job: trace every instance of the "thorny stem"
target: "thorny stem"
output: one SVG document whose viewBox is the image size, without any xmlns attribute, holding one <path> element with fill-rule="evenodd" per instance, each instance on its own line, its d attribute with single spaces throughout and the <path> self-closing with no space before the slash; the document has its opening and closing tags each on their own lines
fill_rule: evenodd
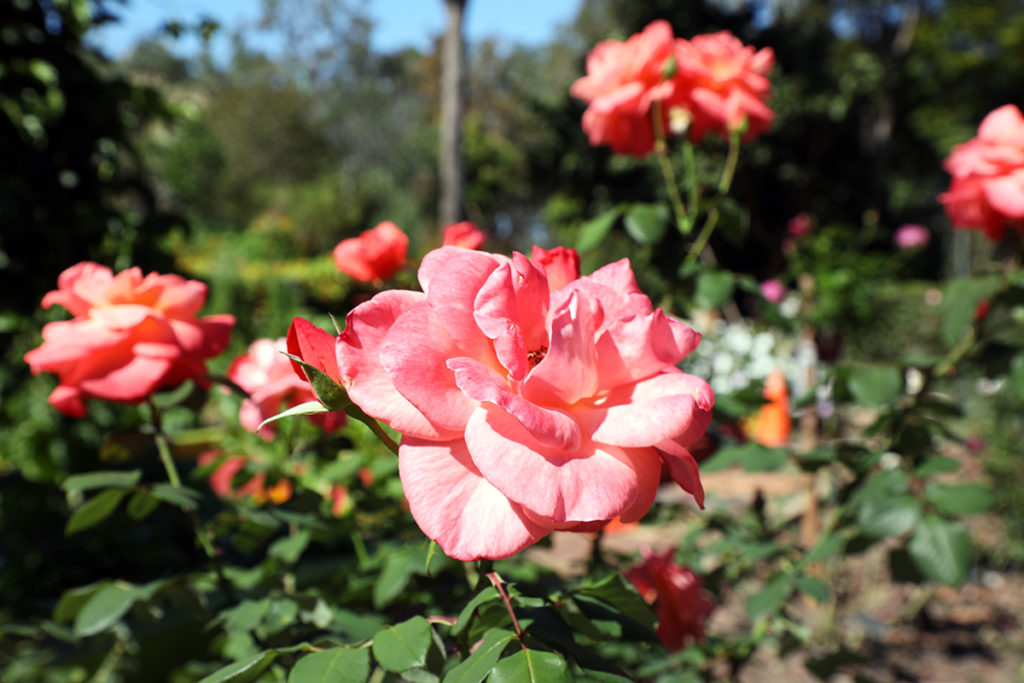
<svg viewBox="0 0 1024 683">
<path fill-rule="evenodd" d="M 662 118 L 662 105 L 660 101 L 655 101 L 652 107 L 652 121 L 655 138 L 654 147 L 662 174 L 665 180 L 678 228 L 683 235 L 688 234 L 692 229 L 692 222 L 687 213 L 687 209 L 679 192 L 677 179 L 669 157 L 665 130 Z"/>
<path fill-rule="evenodd" d="M 523 639 L 523 635 L 511 605 L 510 599 L 503 586 L 503 581 L 497 573 L 492 571 L 487 573 L 486 577 L 496 589 L 506 607 L 512 621 L 516 636 L 520 642 L 524 649 L 526 649 Z"/>
</svg>

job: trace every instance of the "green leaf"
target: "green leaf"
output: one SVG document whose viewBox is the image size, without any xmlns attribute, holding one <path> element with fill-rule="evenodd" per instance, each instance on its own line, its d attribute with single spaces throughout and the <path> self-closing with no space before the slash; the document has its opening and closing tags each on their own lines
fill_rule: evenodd
<svg viewBox="0 0 1024 683">
<path fill-rule="evenodd" d="M 159 505 L 159 500 L 147 491 L 137 491 L 129 500 L 126 507 L 126 511 L 130 518 L 136 521 L 140 521 L 144 519 L 154 511 Z"/>
<path fill-rule="evenodd" d="M 111 581 L 105 581 L 67 590 L 62 595 L 53 611 L 53 620 L 58 623 L 72 620 L 78 613 L 90 597 L 107 586 L 111 585 Z"/>
<path fill-rule="evenodd" d="M 354 405 L 348 396 L 346 390 L 333 379 L 321 370 L 293 354 L 284 353 L 290 358 L 300 365 L 304 370 L 318 400 L 327 409 L 323 412 L 339 410 L 350 412 Z"/>
<path fill-rule="evenodd" d="M 96 592 L 84 602 L 75 617 L 73 628 L 73 632 L 76 637 L 86 637 L 102 632 L 118 621 L 131 607 L 140 596 L 135 586 L 122 582 L 116 582 L 102 588 Z"/>
<path fill-rule="evenodd" d="M 638 243 L 642 245 L 649 245 L 658 243 L 664 236 L 669 216 L 669 211 L 667 205 L 659 204 L 634 204 L 629 207 L 624 218 L 624 225 L 628 234 Z"/>
<path fill-rule="evenodd" d="M 379 609 L 387 605 L 401 593 L 419 568 L 419 553 L 403 551 L 389 553 L 373 587 L 373 605 Z"/>
<path fill-rule="evenodd" d="M 457 621 L 450 631 L 453 636 L 457 636 L 469 626 L 476 611 L 479 607 L 485 603 L 500 599 L 496 589 L 492 586 L 488 586 L 471 599 L 469 603 L 464 607 L 458 616 Z"/>
<path fill-rule="evenodd" d="M 917 567 L 926 578 L 952 586 L 959 586 L 966 579 L 972 555 L 972 550 L 969 534 L 961 523 L 948 521 L 933 515 L 928 515 L 918 526 L 906 547 Z"/>
<path fill-rule="evenodd" d="M 746 472 L 761 472 L 776 471 L 784 467 L 789 460 L 789 452 L 783 449 L 766 447 L 753 441 L 741 445 L 722 448 L 718 450 L 713 457 L 701 464 L 701 472 L 714 472 L 723 470 L 735 464 L 740 464 Z"/>
<path fill-rule="evenodd" d="M 996 503 L 995 497 L 989 488 L 979 483 L 970 483 L 958 485 L 948 485 L 937 482 L 929 482 L 925 490 L 925 499 L 939 511 L 952 516 L 962 516 L 983 513 L 992 509 Z"/>
<path fill-rule="evenodd" d="M 794 583 L 790 576 L 776 576 L 766 584 L 761 590 L 747 598 L 745 606 L 749 619 L 753 622 L 765 616 L 778 612 L 787 600 L 793 589 Z"/>
<path fill-rule="evenodd" d="M 97 488 L 105 488 L 124 489 L 136 486 L 141 479 L 141 469 L 126 471 L 99 471 L 79 474 L 68 476 L 60 486 L 65 491 L 79 491 Z"/>
<path fill-rule="evenodd" d="M 282 419 L 297 416 L 304 416 L 317 414 L 331 412 L 327 407 L 318 400 L 312 400 L 292 407 L 262 421 L 256 431 L 260 431 L 264 426 Z"/>
<path fill-rule="evenodd" d="M 734 276 L 731 272 L 716 270 L 705 270 L 700 273 L 697 278 L 694 296 L 694 305 L 700 309 L 717 309 L 723 306 L 731 299 L 734 286 Z"/>
<path fill-rule="evenodd" d="M 96 525 L 104 520 L 112 514 L 128 491 L 123 489 L 107 489 L 89 499 L 73 512 L 66 524 L 64 534 L 68 536 Z"/>
<path fill-rule="evenodd" d="M 824 537 L 810 550 L 801 559 L 796 566 L 802 570 L 813 563 L 833 557 L 839 553 L 845 545 L 847 540 L 843 535 L 837 534 L 831 534 Z"/>
<path fill-rule="evenodd" d="M 267 553 L 271 557 L 277 558 L 288 565 L 294 564 L 306 549 L 312 537 L 310 530 L 301 530 L 294 534 L 277 540 L 269 546 Z"/>
<path fill-rule="evenodd" d="M 198 683 L 247 683 L 256 679 L 273 661 L 278 654 L 274 651 L 264 651 L 224 667 L 201 679 Z"/>
<path fill-rule="evenodd" d="M 952 458 L 939 456 L 935 456 L 927 459 L 915 469 L 915 474 L 922 477 L 936 474 L 957 472 L 961 466 L 959 462 Z"/>
<path fill-rule="evenodd" d="M 378 662 L 386 669 L 395 673 L 422 666 L 426 663 L 426 657 L 432 641 L 431 630 L 428 622 L 420 615 L 393 626 L 388 626 L 376 633 L 373 642 L 373 653 Z"/>
<path fill-rule="evenodd" d="M 798 576 L 795 580 L 796 587 L 799 591 L 812 597 L 820 603 L 824 602 L 828 599 L 829 590 L 827 584 L 818 577 L 806 576 Z"/>
<path fill-rule="evenodd" d="M 864 533 L 868 536 L 874 538 L 882 538 L 898 536 L 913 528 L 921 518 L 921 504 L 917 499 L 910 496 L 900 496 L 891 498 L 871 498 L 867 500 L 858 508 L 857 521 Z"/>
<path fill-rule="evenodd" d="M 492 669 L 488 679 L 488 683 L 550 683 L 570 680 L 569 668 L 565 659 L 555 653 L 536 650 L 519 650 L 514 654 L 499 661 Z"/>
<path fill-rule="evenodd" d="M 224 621 L 225 630 L 229 632 L 252 631 L 261 623 L 271 606 L 271 598 L 264 598 L 257 600 L 245 599 L 235 606 L 220 613 Z"/>
<path fill-rule="evenodd" d="M 1007 380 L 1008 389 L 1019 399 L 1024 399 L 1024 352 L 1019 352 L 1011 359 Z"/>
<path fill-rule="evenodd" d="M 162 501 L 176 506 L 186 511 L 195 509 L 200 496 L 195 490 L 184 486 L 178 487 L 165 483 L 161 483 L 155 485 L 150 492 L 153 496 Z"/>
<path fill-rule="evenodd" d="M 903 372 L 898 367 L 883 365 L 855 367 L 850 370 L 847 380 L 847 386 L 856 401 L 867 406 L 884 406 L 897 399 L 902 393 L 904 383 Z"/>
<path fill-rule="evenodd" d="M 351 648 L 339 647 L 307 655 L 299 660 L 288 675 L 288 683 L 362 683 L 370 677 L 370 648 Z"/>
<path fill-rule="evenodd" d="M 576 246 L 577 251 L 586 252 L 600 245 L 607 235 L 622 212 L 621 208 L 617 206 L 604 212 L 582 224 L 579 230 Z"/>
<path fill-rule="evenodd" d="M 484 680 L 500 657 L 505 648 L 514 636 L 513 632 L 503 629 L 490 629 L 484 635 L 480 643 L 470 656 L 446 674 L 444 678 L 444 683 L 479 683 Z"/>
<path fill-rule="evenodd" d="M 640 596 L 632 584 L 627 581 L 621 574 L 616 573 L 608 576 L 591 585 L 581 587 L 578 593 L 593 596 L 614 607 L 625 616 L 651 630 L 654 629 L 657 618 L 654 612 Z"/>
<path fill-rule="evenodd" d="M 978 305 L 981 301 L 990 297 L 997 292 L 1000 286 L 999 277 L 983 277 L 977 278 L 953 280 L 946 285 L 941 306 L 944 316 L 941 329 L 941 340 L 949 347 L 957 343 L 970 327 L 974 320 Z"/>
</svg>

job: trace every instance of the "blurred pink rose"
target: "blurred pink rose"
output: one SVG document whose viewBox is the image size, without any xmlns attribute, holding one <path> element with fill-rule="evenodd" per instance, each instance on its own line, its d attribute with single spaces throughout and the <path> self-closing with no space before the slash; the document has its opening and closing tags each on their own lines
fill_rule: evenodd
<svg viewBox="0 0 1024 683">
<path fill-rule="evenodd" d="M 771 95 L 771 85 L 768 76 L 774 63 L 774 51 L 770 48 L 757 49 L 745 45 L 728 30 L 715 33 L 698 35 L 689 40 L 676 38 L 674 49 L 677 73 L 674 79 L 677 83 L 669 106 L 686 109 L 692 117 L 688 133 L 693 141 L 700 141 L 708 132 L 714 132 L 727 139 L 731 133 L 746 124 L 743 140 L 749 140 L 766 131 L 771 125 L 774 113 L 764 102 Z"/>
<path fill-rule="evenodd" d="M 673 561 L 674 550 L 668 550 L 660 554 L 647 551 L 642 552 L 643 561 L 624 574 L 636 587 L 641 596 L 649 603 L 653 603 L 658 615 L 657 635 L 666 648 L 673 651 L 683 649 L 689 642 L 703 640 L 705 633 L 704 625 L 715 606 L 703 588 L 701 579 L 688 569 L 678 565 Z"/>
<path fill-rule="evenodd" d="M 894 234 L 894 244 L 901 249 L 913 249 L 927 246 L 930 243 L 931 235 L 930 231 L 924 226 L 913 224 L 906 224 L 899 227 Z"/>
<path fill-rule="evenodd" d="M 250 460 L 247 456 L 224 456 L 218 451 L 207 451 L 199 456 L 196 463 L 202 467 L 212 464 L 222 459 L 220 463 L 209 476 L 209 484 L 212 491 L 221 498 L 238 499 L 251 498 L 254 503 L 261 504 L 269 501 L 277 505 L 287 502 L 293 495 L 294 489 L 290 480 L 281 476 L 270 488 L 266 488 L 266 474 L 258 471 L 242 483 L 236 486 L 236 478 Z"/>
<path fill-rule="evenodd" d="M 786 288 L 780 280 L 772 278 L 764 281 L 760 283 L 759 288 L 762 295 L 767 301 L 774 303 L 778 303 L 783 300 L 787 292 Z"/>
<path fill-rule="evenodd" d="M 799 239 L 810 233 L 813 223 L 812 215 L 806 212 L 801 212 L 790 219 L 787 224 L 787 232 L 789 236 L 795 239 Z"/>
<path fill-rule="evenodd" d="M 443 232 L 443 246 L 451 246 L 462 247 L 470 249 L 478 249 L 482 246 L 486 239 L 486 234 L 475 226 L 472 222 L 466 221 L 451 224 L 446 227 Z"/>
<path fill-rule="evenodd" d="M 663 20 L 656 20 L 626 41 L 606 40 L 599 42 L 588 54 L 586 63 L 587 75 L 575 81 L 569 90 L 573 96 L 589 104 L 582 117 L 582 125 L 592 146 L 609 145 L 617 153 L 644 156 L 653 150 L 655 140 L 651 117 L 651 108 L 654 101 L 666 99 L 673 92 L 674 84 L 666 79 L 665 68 L 673 53 L 673 36 L 670 24 Z M 668 117 L 667 108 L 663 113 L 663 121 L 667 131 Z"/>
<path fill-rule="evenodd" d="M 58 278 L 58 289 L 48 292 L 41 301 L 44 309 L 58 303 L 74 316 L 72 320 L 47 323 L 42 330 L 43 344 L 24 355 L 33 373 L 56 372 L 60 382 L 50 395 L 49 403 L 62 412 L 73 417 L 85 416 L 84 399 L 95 398 L 137 404 L 159 389 L 176 386 L 191 378 L 206 386 L 206 359 L 219 354 L 228 343 L 235 318 L 230 314 L 195 317 L 206 301 L 207 285 L 175 275 L 146 274 L 135 266 L 114 275 L 110 268 L 91 262 L 82 262 L 65 270 Z"/>
<path fill-rule="evenodd" d="M 568 249 L 560 245 L 550 250 L 545 250 L 535 245 L 532 249 L 531 260 L 542 267 L 546 275 L 550 291 L 558 290 L 578 278 L 580 274 L 580 261 L 579 256 L 575 249 Z"/>
<path fill-rule="evenodd" d="M 1015 105 L 1004 105 L 987 115 L 980 125 L 977 137 L 955 146 L 944 162 L 944 167 L 952 176 L 950 188 L 938 198 L 953 226 L 960 229 L 981 228 L 989 238 L 995 241 L 1003 240 L 1007 226 L 1020 231 L 1024 226 L 1024 117 Z"/>
<path fill-rule="evenodd" d="M 709 425 L 714 397 L 708 384 L 675 368 L 699 343 L 699 335 L 684 324 L 662 314 L 638 288 L 626 258 L 551 291 L 546 266 L 517 253 L 511 257 L 444 246 L 426 255 L 418 271 L 424 292 L 387 290 L 351 311 L 337 345 L 338 373 L 352 400 L 367 413 L 402 433 L 398 469 L 412 515 L 421 529 L 451 557 L 462 560 L 509 557 L 556 529 L 594 529 L 619 516 L 627 523 L 641 518 L 653 503 L 663 460 L 676 480 L 702 504 L 703 495 L 696 464 L 687 449 Z"/>
<path fill-rule="evenodd" d="M 408 246 L 408 236 L 392 222 L 385 221 L 353 238 L 343 240 L 334 248 L 333 255 L 336 267 L 342 272 L 357 280 L 365 282 L 380 282 L 393 276 L 405 263 Z"/>
<path fill-rule="evenodd" d="M 305 379 L 297 376 L 292 367 L 292 361 L 282 353 L 286 350 L 286 339 L 280 338 L 276 340 L 260 339 L 253 342 L 246 353 L 233 361 L 227 372 L 227 377 L 251 395 L 241 403 L 239 421 L 246 430 L 259 433 L 268 442 L 274 435 L 275 425 L 270 424 L 259 430 L 259 425 L 282 410 L 282 405 L 290 407 L 316 399 L 311 387 Z M 308 417 L 328 431 L 333 431 L 345 422 L 345 413 L 337 411 Z"/>
</svg>

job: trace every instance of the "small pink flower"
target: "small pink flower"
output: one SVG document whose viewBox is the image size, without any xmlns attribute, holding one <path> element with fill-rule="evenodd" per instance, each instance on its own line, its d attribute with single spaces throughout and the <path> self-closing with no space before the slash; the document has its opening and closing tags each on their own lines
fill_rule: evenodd
<svg viewBox="0 0 1024 683">
<path fill-rule="evenodd" d="M 227 345 L 235 320 L 233 315 L 196 316 L 206 301 L 207 285 L 175 275 L 151 273 L 145 276 L 137 266 L 114 274 L 110 268 L 91 262 L 82 262 L 65 270 L 58 278 L 58 289 L 45 294 L 41 304 L 45 309 L 59 303 L 74 316 L 72 320 L 47 323 L 42 330 L 43 344 L 23 356 L 34 374 L 53 371 L 61 380 L 48 399 L 60 411 L 75 418 L 85 416 L 84 399 L 95 398 L 124 403 L 140 403 L 159 389 L 177 386 L 189 378 L 207 386 L 205 360 L 219 354 Z"/>
<path fill-rule="evenodd" d="M 787 224 L 787 234 L 794 239 L 799 239 L 809 234 L 812 229 L 813 221 L 812 215 L 806 212 L 801 212 L 790 219 Z"/>
<path fill-rule="evenodd" d="M 931 235 L 929 230 L 924 226 L 913 224 L 906 224 L 899 227 L 894 234 L 894 244 L 901 249 L 913 249 L 925 247 L 930 243 Z"/>
<path fill-rule="evenodd" d="M 512 257 L 443 246 L 424 257 L 418 273 L 423 292 L 386 290 L 351 311 L 336 347 L 338 376 L 353 403 L 402 434 L 398 469 L 412 515 L 421 529 L 451 557 L 462 560 L 508 558 L 556 529 L 593 529 L 618 516 L 625 524 L 641 518 L 651 506 L 665 462 L 674 479 L 701 503 L 703 496 L 696 463 L 686 448 L 700 438 L 710 421 L 714 397 L 708 383 L 675 367 L 699 342 L 699 334 L 656 309 L 638 287 L 626 258 L 586 276 L 570 279 L 563 264 L 549 276 L 563 286 L 552 289 L 546 264 L 517 253 Z"/>
<path fill-rule="evenodd" d="M 776 304 L 782 301 L 785 297 L 787 292 L 786 288 L 780 280 L 772 278 L 761 282 L 759 286 L 760 291 L 763 297 L 768 301 Z"/>
<path fill-rule="evenodd" d="M 682 107 L 692 115 L 689 131 L 692 140 L 699 141 L 709 132 L 714 132 L 725 138 L 745 125 L 744 140 L 749 140 L 766 131 L 773 121 L 773 111 L 764 103 L 772 91 L 768 75 L 774 63 L 774 54 L 771 48 L 756 49 L 745 45 L 728 30 L 710 34 L 697 35 L 690 40 L 676 39 L 674 49 L 677 73 L 674 79 L 677 83 L 669 105 Z"/>
<path fill-rule="evenodd" d="M 486 234 L 475 226 L 472 222 L 467 221 L 463 221 L 446 226 L 443 232 L 443 246 L 452 246 L 461 247 L 469 249 L 478 249 L 482 246 L 486 239 Z"/>
<path fill-rule="evenodd" d="M 657 635 L 666 648 L 673 651 L 683 649 L 689 642 L 698 641 L 704 638 L 705 632 L 704 625 L 715 606 L 703 588 L 701 579 L 691 571 L 674 563 L 674 549 L 659 554 L 648 551 L 642 552 L 643 560 L 624 574 L 636 587 L 641 596 L 649 603 L 653 603 L 658 615 Z"/>
<path fill-rule="evenodd" d="M 559 246 L 547 251 L 535 245 L 532 249 L 531 260 L 542 267 L 547 277 L 548 285 L 552 292 L 558 290 L 580 277 L 580 261 L 579 256 L 575 249 Z"/>
<path fill-rule="evenodd" d="M 1005 105 L 988 114 L 980 125 L 977 137 L 955 146 L 944 162 L 944 167 L 952 177 L 950 189 L 938 197 L 955 229 L 981 229 L 993 241 L 1003 240 L 1007 226 L 1019 230 L 1024 229 L 1024 117 L 1015 105 Z"/>
<path fill-rule="evenodd" d="M 386 220 L 370 230 L 364 232 L 357 237 L 344 240 L 335 247 L 333 254 L 336 268 L 354 279 L 365 282 L 380 282 L 393 276 L 405 263 L 408 247 L 408 236 L 392 222 Z"/>
<path fill-rule="evenodd" d="M 239 422 L 247 431 L 258 432 L 266 440 L 270 440 L 275 432 L 273 423 L 259 430 L 259 424 L 281 411 L 283 405 L 290 407 L 316 399 L 309 382 L 299 378 L 293 370 L 291 360 L 282 353 L 286 348 L 286 339 L 280 338 L 276 340 L 260 339 L 253 342 L 246 353 L 233 361 L 226 376 L 251 395 L 241 403 Z M 344 423 L 345 415 L 339 411 L 310 417 L 328 431 L 332 431 Z"/>
</svg>

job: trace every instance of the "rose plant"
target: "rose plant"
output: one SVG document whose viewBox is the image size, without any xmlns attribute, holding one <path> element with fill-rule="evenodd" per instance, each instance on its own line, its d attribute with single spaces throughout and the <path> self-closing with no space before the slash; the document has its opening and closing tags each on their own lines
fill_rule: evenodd
<svg viewBox="0 0 1024 683">
<path fill-rule="evenodd" d="M 373 228 L 362 233 L 357 237 L 342 240 L 333 250 L 333 256 L 336 268 L 359 282 L 379 282 L 389 279 L 405 264 L 408 247 L 408 236 L 396 225 L 390 221 L 384 221 Z"/>
</svg>

